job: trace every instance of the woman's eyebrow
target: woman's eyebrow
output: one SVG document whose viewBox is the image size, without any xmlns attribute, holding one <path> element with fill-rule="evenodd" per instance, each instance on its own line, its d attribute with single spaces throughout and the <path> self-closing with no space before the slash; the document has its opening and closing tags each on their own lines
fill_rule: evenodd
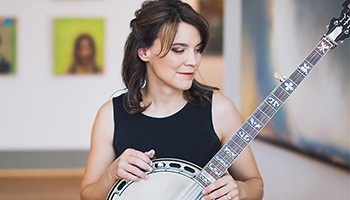
<svg viewBox="0 0 350 200">
<path fill-rule="evenodd" d="M 189 45 L 186 43 L 173 43 L 172 46 L 178 46 L 176 45 L 188 47 Z M 198 44 L 195 46 L 197 47 L 202 45 L 202 42 Z"/>
<path fill-rule="evenodd" d="M 178 46 L 176 45 L 180 46 L 184 46 L 188 47 L 189 45 L 185 43 L 173 43 L 172 46 Z"/>
</svg>

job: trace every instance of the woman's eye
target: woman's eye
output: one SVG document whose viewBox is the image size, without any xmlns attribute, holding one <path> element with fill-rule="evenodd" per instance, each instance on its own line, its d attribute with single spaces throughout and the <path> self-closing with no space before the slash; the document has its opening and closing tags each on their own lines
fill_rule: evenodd
<svg viewBox="0 0 350 200">
<path fill-rule="evenodd" d="M 194 50 L 196 51 L 194 52 L 198 53 L 202 53 L 202 49 L 199 48 Z"/>
<path fill-rule="evenodd" d="M 183 49 L 173 48 L 172 51 L 176 53 L 183 53 L 185 51 Z"/>
</svg>

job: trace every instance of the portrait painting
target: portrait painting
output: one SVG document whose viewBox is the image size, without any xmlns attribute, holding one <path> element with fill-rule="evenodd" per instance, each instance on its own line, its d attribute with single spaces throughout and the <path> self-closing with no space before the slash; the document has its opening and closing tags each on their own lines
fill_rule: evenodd
<svg viewBox="0 0 350 200">
<path fill-rule="evenodd" d="M 103 73 L 104 65 L 104 20 L 100 18 L 60 18 L 54 20 L 54 73 L 57 75 L 80 75 L 99 74 Z"/>
<path fill-rule="evenodd" d="M 15 18 L 7 17 L 1 17 L 0 15 L 0 76 L 2 75 L 11 74 L 15 74 L 16 70 L 16 64 L 17 60 L 16 57 L 17 53 L 17 49 L 16 45 L 17 41 L 16 35 L 17 35 L 16 31 L 17 29 L 16 24 L 16 20 Z"/>
<path fill-rule="evenodd" d="M 333 17 L 338 18 L 341 12 L 343 0 L 336 0 L 332 1 L 324 0 L 303 1 L 299 0 L 286 0 L 282 1 L 274 0 L 243 0 L 242 5 L 242 113 L 246 120 L 280 82 L 274 78 L 273 74 L 278 71 L 281 77 L 291 75 L 316 46 L 327 31 L 326 27 Z M 312 70 L 279 110 L 261 132 L 258 137 L 262 140 L 288 148 L 331 164 L 349 169 L 350 136 L 349 132 L 350 94 L 349 39 L 329 51 Z M 295 87 L 285 88 L 293 91 Z"/>
</svg>

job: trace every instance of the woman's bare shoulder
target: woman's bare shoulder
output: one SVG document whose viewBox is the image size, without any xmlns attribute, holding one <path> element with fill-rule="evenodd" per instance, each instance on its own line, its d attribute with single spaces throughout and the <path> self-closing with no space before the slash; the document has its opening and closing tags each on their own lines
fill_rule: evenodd
<svg viewBox="0 0 350 200">
<path fill-rule="evenodd" d="M 215 130 L 219 137 L 223 139 L 224 141 L 230 137 L 240 126 L 242 122 L 240 113 L 239 111 L 234 104 L 229 98 L 222 94 L 217 92 L 213 93 L 212 108 L 213 122 Z"/>
<path fill-rule="evenodd" d="M 113 102 L 112 100 L 108 100 L 100 107 L 97 113 L 93 127 L 93 135 L 104 135 L 109 138 L 111 139 L 114 128 Z"/>
<path fill-rule="evenodd" d="M 239 112 L 238 110 L 234 104 L 229 98 L 222 94 L 217 92 L 213 93 L 213 101 L 212 99 L 213 108 L 215 109 L 214 111 L 224 115 L 228 114 L 229 112 L 233 112 L 233 114 L 238 114 L 239 116 Z"/>
<path fill-rule="evenodd" d="M 99 108 L 98 115 L 103 115 L 101 116 L 107 115 L 111 115 L 112 112 L 113 114 L 113 103 L 112 99 L 110 100 L 109 100 L 102 104 L 103 105 Z"/>
</svg>

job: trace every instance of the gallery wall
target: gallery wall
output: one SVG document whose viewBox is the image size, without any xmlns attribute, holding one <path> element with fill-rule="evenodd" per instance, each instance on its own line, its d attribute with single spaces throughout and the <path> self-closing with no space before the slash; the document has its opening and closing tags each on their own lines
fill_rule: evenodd
<svg viewBox="0 0 350 200">
<path fill-rule="evenodd" d="M 16 73 L 12 75 L 0 75 L 0 133 L 1 137 L 0 144 L 0 150 L 34 150 L 87 149 L 89 145 L 91 127 L 96 113 L 101 105 L 110 98 L 113 92 L 123 87 L 120 75 L 120 69 L 124 42 L 129 31 L 129 22 L 132 18 L 135 10 L 140 7 L 141 1 L 134 0 L 122 5 L 120 1 L 109 0 L 83 1 L 45 0 L 28 1 L 26 0 L 0 1 L 0 15 L 17 19 L 17 66 Z M 57 76 L 53 69 L 53 20 L 59 18 L 103 18 L 105 25 L 105 40 L 104 73 L 96 75 L 66 76 Z"/>
<path fill-rule="evenodd" d="M 0 151 L 51 150 L 85 150 L 89 149 L 91 128 L 96 114 L 100 106 L 111 98 L 114 92 L 124 87 L 120 75 L 124 44 L 129 31 L 129 22 L 133 17 L 133 13 L 141 6 L 142 0 L 134 0 L 129 2 L 110 0 L 38 0 L 34 1 L 14 0 L 14 1 L 0 1 L 0 17 L 6 17 L 15 19 L 17 39 L 16 68 L 14 74 L 6 75 L 0 74 L 0 136 L 4 139 L 0 140 Z M 56 68 L 57 60 L 55 55 L 57 47 L 60 43 L 55 40 L 57 33 L 57 21 L 64 21 L 61 19 L 104 19 L 104 39 L 103 74 L 77 75 L 62 74 L 62 70 Z M 223 58 L 219 56 L 213 58 L 203 57 L 200 80 L 219 87 L 223 87 Z M 198 10 L 198 2 L 194 0 L 187 0 L 194 8 Z M 235 92 L 235 98 L 239 100 L 239 92 Z M 215 63 L 215 69 L 210 67 Z"/>
</svg>

